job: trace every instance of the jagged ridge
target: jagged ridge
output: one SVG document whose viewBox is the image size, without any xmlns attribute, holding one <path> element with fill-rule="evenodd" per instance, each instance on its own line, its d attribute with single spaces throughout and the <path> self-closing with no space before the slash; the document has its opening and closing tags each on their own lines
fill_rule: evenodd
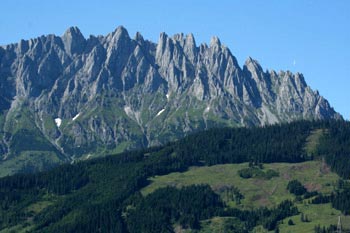
<svg viewBox="0 0 350 233">
<path fill-rule="evenodd" d="M 205 129 L 216 126 L 243 126 L 260 125 L 304 119 L 320 119 L 341 118 L 323 97 L 309 87 L 300 73 L 264 71 L 257 61 L 249 57 L 242 68 L 226 46 L 222 45 L 218 37 L 213 37 L 209 45 L 203 44 L 197 46 L 193 35 L 176 34 L 172 38 L 162 32 L 157 44 L 144 39 L 138 32 L 134 39 L 130 38 L 126 29 L 120 26 L 113 32 L 105 36 L 91 36 L 86 40 L 77 27 L 70 27 L 62 37 L 51 35 L 0 47 L 0 123 L 1 131 L 0 154 L 7 159 L 21 155 L 27 151 L 47 151 L 34 145 L 15 149 L 16 141 L 22 139 L 23 129 L 27 130 L 28 138 L 35 136 L 41 143 L 53 145 L 60 160 L 66 160 L 134 148 L 160 144 L 183 136 L 191 132 Z"/>
</svg>

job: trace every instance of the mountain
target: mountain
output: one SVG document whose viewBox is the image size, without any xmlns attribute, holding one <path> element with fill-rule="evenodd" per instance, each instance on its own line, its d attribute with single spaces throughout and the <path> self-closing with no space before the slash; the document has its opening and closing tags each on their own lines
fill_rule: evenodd
<svg viewBox="0 0 350 233">
<path fill-rule="evenodd" d="M 105 36 L 91 36 L 86 39 L 77 27 L 71 27 L 62 36 L 48 35 L 0 47 L 0 136 L 1 176 L 15 172 L 35 170 L 53 166 L 58 163 L 123 151 L 129 149 L 160 145 L 197 131 L 220 126 L 249 126 L 270 124 L 305 119 L 340 119 L 341 117 L 317 91 L 313 91 L 306 83 L 302 74 L 280 71 L 264 71 L 256 60 L 249 57 L 242 68 L 226 46 L 222 45 L 218 37 L 213 37 L 209 45 L 203 44 L 197 46 L 193 35 L 176 34 L 172 38 L 162 32 L 157 44 L 144 39 L 138 32 L 132 40 L 125 28 L 119 27 L 113 32 Z"/>
</svg>

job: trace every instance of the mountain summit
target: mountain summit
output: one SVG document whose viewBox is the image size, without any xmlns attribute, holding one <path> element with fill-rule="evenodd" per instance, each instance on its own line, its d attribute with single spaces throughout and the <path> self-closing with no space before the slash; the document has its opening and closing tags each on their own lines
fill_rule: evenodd
<svg viewBox="0 0 350 233">
<path fill-rule="evenodd" d="M 105 36 L 90 36 L 87 40 L 77 27 L 71 27 L 61 37 L 53 35 L 43 36 L 0 47 L 0 155 L 2 159 L 0 166 L 10 169 L 8 173 L 23 169 L 43 167 L 64 161 L 123 151 L 127 149 L 157 145 L 182 137 L 192 132 L 219 126 L 249 126 L 270 124 L 305 119 L 337 119 L 342 118 L 317 91 L 313 91 L 306 83 L 302 74 L 282 71 L 265 71 L 255 59 L 248 58 L 242 69 L 229 49 L 221 43 L 217 36 L 212 38 L 209 46 L 205 44 L 196 45 L 193 35 L 177 34 L 171 37 L 164 33 L 160 34 L 158 44 L 144 39 L 139 32 L 132 40 L 126 29 L 120 26 L 113 32 Z"/>
</svg>

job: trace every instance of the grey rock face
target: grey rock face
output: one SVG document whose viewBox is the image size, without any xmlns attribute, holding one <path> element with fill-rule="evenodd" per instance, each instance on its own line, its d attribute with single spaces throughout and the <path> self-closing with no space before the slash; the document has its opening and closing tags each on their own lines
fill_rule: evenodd
<svg viewBox="0 0 350 233">
<path fill-rule="evenodd" d="M 260 125 L 304 119 L 322 119 L 341 118 L 325 99 L 307 85 L 302 74 L 287 72 L 264 71 L 257 61 L 249 58 L 242 69 L 228 48 L 223 45 L 217 37 L 212 38 L 209 46 L 205 44 L 197 45 L 192 34 L 187 35 L 179 34 L 170 37 L 164 33 L 160 34 L 158 43 L 146 41 L 139 32 L 132 40 L 125 28 L 119 27 L 113 32 L 105 36 L 91 36 L 86 40 L 77 27 L 71 27 L 61 37 L 49 35 L 5 46 L 0 49 L 0 153 L 3 158 L 15 157 L 30 149 L 24 148 L 18 151 L 14 146 L 24 128 L 30 135 L 48 143 L 65 159 L 84 158 L 90 155 L 109 153 L 134 148 L 160 144 L 183 136 L 191 132 L 217 126 L 241 126 Z M 31 151 L 42 150 L 34 146 Z"/>
<path fill-rule="evenodd" d="M 62 37 L 62 41 L 64 45 L 65 51 L 70 55 L 81 54 L 84 50 L 86 43 L 86 41 L 84 37 L 80 31 L 77 27 L 72 27 L 68 29 L 67 30 Z"/>
</svg>

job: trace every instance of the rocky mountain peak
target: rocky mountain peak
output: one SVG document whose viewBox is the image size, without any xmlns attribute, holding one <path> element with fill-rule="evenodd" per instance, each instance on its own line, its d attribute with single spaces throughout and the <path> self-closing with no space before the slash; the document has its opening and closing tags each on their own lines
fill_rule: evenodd
<svg viewBox="0 0 350 233">
<path fill-rule="evenodd" d="M 179 42 L 182 46 L 183 45 L 184 39 L 184 34 L 183 33 L 180 33 L 173 35 L 172 39 L 175 41 Z"/>
<path fill-rule="evenodd" d="M 157 47 L 164 47 L 166 43 L 167 39 L 168 41 L 168 36 L 165 32 L 161 32 L 163 33 L 160 33 L 159 39 L 157 45 Z"/>
<path fill-rule="evenodd" d="M 196 44 L 194 36 L 191 32 L 190 34 L 188 34 L 186 35 L 185 44 L 190 47 L 196 47 Z"/>
<path fill-rule="evenodd" d="M 260 63 L 255 59 L 253 59 L 253 58 L 249 56 L 246 60 L 244 65 L 248 66 L 251 65 L 255 66 L 256 67 L 261 67 Z"/>
<path fill-rule="evenodd" d="M 71 27 L 69 27 L 65 32 L 63 36 L 64 37 L 70 37 L 75 39 L 80 37 L 84 37 L 83 36 L 79 28 L 75 26 Z"/>
<path fill-rule="evenodd" d="M 128 32 L 123 26 L 118 26 L 120 27 L 117 27 L 115 31 L 112 33 L 114 38 L 120 39 L 118 38 L 126 39 L 130 39 Z"/>
<path fill-rule="evenodd" d="M 107 50 L 116 49 L 122 49 L 121 47 L 124 45 L 129 43 L 131 39 L 127 31 L 124 27 L 120 26 L 113 31 L 113 32 L 108 34 L 107 36 L 102 38 L 104 46 L 107 48 L 110 48 Z"/>
<path fill-rule="evenodd" d="M 299 85 L 297 86 L 307 86 L 307 84 L 305 80 L 304 75 L 301 73 L 297 72 L 295 75 L 295 79 L 297 84 Z"/>
<path fill-rule="evenodd" d="M 144 39 L 140 32 L 137 32 L 135 35 L 135 36 L 134 40 L 142 44 L 144 43 Z"/>
<path fill-rule="evenodd" d="M 247 69 L 248 71 L 252 73 L 263 72 L 263 68 L 261 66 L 258 61 L 250 57 L 248 57 L 244 64 L 243 69 Z"/>
<path fill-rule="evenodd" d="M 62 40 L 65 48 L 68 54 L 73 55 L 73 54 L 82 53 L 85 47 L 86 40 L 85 39 L 78 27 L 69 27 L 65 32 L 62 37 Z"/>
<path fill-rule="evenodd" d="M 220 48 L 221 47 L 221 43 L 220 39 L 216 36 L 213 36 L 210 41 L 210 47 L 214 48 L 218 48 L 216 47 Z"/>
</svg>

